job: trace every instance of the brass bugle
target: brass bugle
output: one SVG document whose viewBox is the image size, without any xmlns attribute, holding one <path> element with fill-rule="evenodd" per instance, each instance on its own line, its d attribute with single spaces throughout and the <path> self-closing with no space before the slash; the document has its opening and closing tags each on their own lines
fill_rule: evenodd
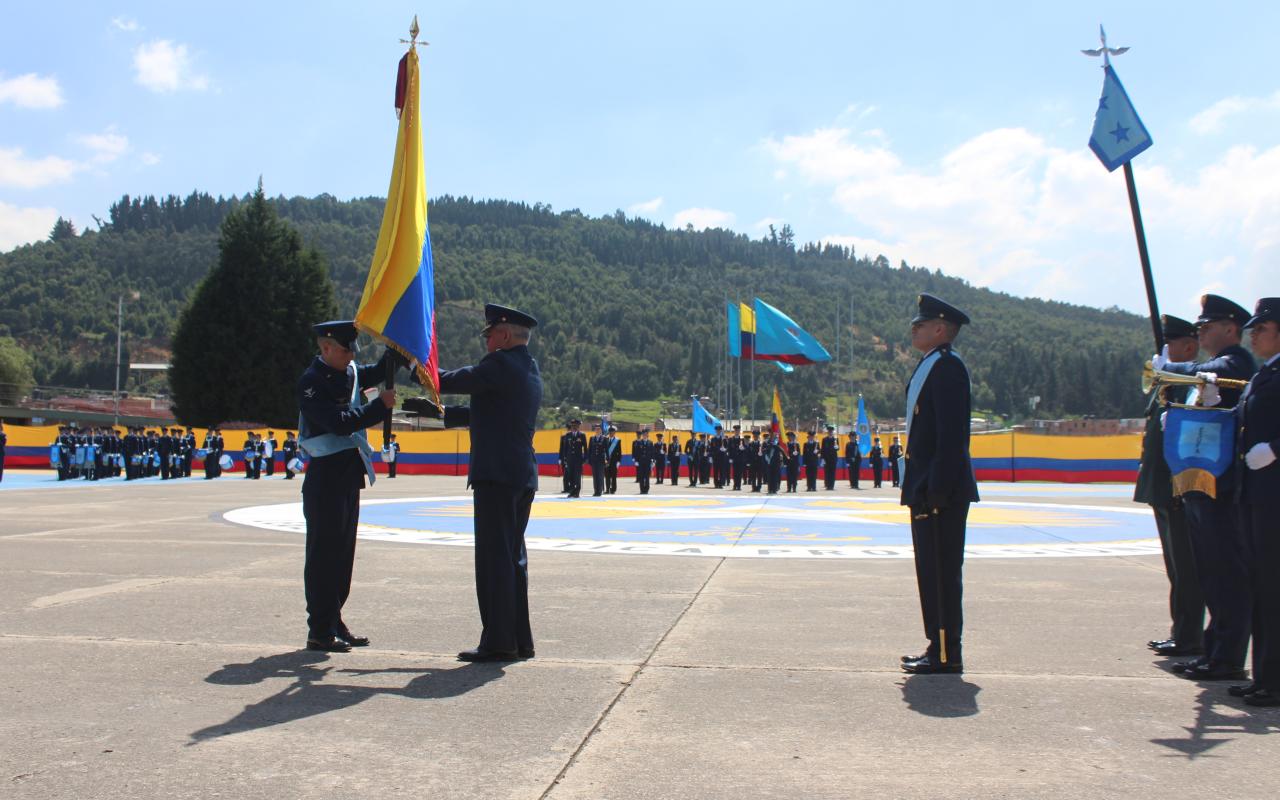
<svg viewBox="0 0 1280 800">
<path fill-rule="evenodd" d="M 1224 388 L 1244 390 L 1249 381 L 1241 379 L 1219 378 L 1212 380 L 1207 380 L 1197 377 L 1153 369 L 1151 361 L 1145 361 L 1141 381 L 1142 392 L 1147 395 L 1155 388 L 1166 386 L 1199 386 L 1209 382 Z"/>
</svg>

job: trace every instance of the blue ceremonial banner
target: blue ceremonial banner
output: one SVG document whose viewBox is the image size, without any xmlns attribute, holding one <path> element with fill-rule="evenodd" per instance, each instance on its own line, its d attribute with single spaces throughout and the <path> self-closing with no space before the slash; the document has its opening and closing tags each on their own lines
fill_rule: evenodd
<svg viewBox="0 0 1280 800">
<path fill-rule="evenodd" d="M 709 413 L 700 403 L 696 397 L 692 397 L 692 430 L 695 434 L 699 433 L 714 434 L 716 426 L 721 425 L 721 421 Z"/>
<path fill-rule="evenodd" d="M 859 451 L 863 457 L 868 457 L 872 444 L 872 438 L 871 429 L 863 397 L 859 394 L 858 401 L 858 409 L 857 430 Z"/>
<path fill-rule="evenodd" d="M 1089 146 L 1108 170 L 1112 172 L 1152 145 L 1152 138 L 1138 116 L 1112 66 L 1108 65 L 1104 67 L 1105 73 L 1104 82 L 1091 136 Z"/>
<path fill-rule="evenodd" d="M 1228 410 L 1172 407 L 1167 412 L 1164 436 L 1164 455 L 1173 477 L 1173 490 L 1177 496 L 1196 490 L 1216 498 L 1216 479 L 1222 475 L 1231 464 L 1234 456 L 1235 416 Z"/>
<path fill-rule="evenodd" d="M 738 302 L 726 302 L 728 347 L 730 356 L 740 358 L 742 354 L 741 341 L 741 322 Z"/>
</svg>

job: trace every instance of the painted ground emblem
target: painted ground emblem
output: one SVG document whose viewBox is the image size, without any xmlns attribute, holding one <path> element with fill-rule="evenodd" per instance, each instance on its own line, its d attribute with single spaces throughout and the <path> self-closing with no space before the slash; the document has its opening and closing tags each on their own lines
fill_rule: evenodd
<svg viewBox="0 0 1280 800">
<path fill-rule="evenodd" d="M 692 493 L 679 495 L 619 496 L 572 499 L 542 496 L 535 501 L 527 533 L 529 549 L 577 552 L 755 558 L 908 558 L 912 553 L 908 512 L 890 498 L 832 495 L 812 497 Z M 1161 552 L 1146 508 L 1054 502 L 1031 502 L 1015 500 L 987 500 L 972 507 L 968 525 L 967 557 L 1041 557 L 1143 555 Z M 409 543 L 466 546 L 472 545 L 472 496 L 364 500 L 359 533 L 361 538 Z M 273 530 L 302 532 L 304 528 L 300 503 L 239 508 L 223 515 L 228 522 Z"/>
</svg>

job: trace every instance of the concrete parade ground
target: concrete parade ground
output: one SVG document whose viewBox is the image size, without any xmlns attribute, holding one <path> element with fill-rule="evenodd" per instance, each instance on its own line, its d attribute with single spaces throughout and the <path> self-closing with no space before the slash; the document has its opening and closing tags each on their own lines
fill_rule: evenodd
<svg viewBox="0 0 1280 800">
<path fill-rule="evenodd" d="M 1193 683 L 1173 676 L 1144 643 L 1168 634 L 1167 585 L 1149 512 L 1129 502 L 1130 486 L 980 485 L 985 502 L 973 507 L 966 572 L 965 674 L 906 677 L 897 660 L 924 648 L 906 518 L 891 487 L 772 496 L 663 485 L 642 499 L 627 477 L 615 497 L 563 500 L 557 478 L 545 477 L 530 527 L 531 603 L 537 658 L 510 664 L 462 664 L 453 655 L 478 643 L 479 623 L 473 586 L 469 499 L 464 478 L 402 476 L 367 489 L 353 590 L 343 617 L 373 645 L 344 655 L 306 652 L 299 480 L 240 478 L 56 483 L 49 472 L 7 471 L 0 485 L 0 797 L 7 798 L 732 798 L 1274 798 L 1280 795 L 1280 709 L 1255 709 L 1227 695 L 1227 683 Z"/>
</svg>

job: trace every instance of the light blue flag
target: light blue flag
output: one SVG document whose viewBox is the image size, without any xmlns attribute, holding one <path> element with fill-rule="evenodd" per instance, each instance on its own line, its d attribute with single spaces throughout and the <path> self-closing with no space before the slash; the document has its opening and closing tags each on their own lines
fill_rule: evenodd
<svg viewBox="0 0 1280 800">
<path fill-rule="evenodd" d="M 702 407 L 696 396 L 691 398 L 692 402 L 692 430 L 694 434 L 703 433 L 709 434 L 714 434 L 716 426 L 721 425 L 721 421 L 711 414 Z"/>
<path fill-rule="evenodd" d="M 865 457 L 868 456 L 872 445 L 872 437 L 871 428 L 862 395 L 858 396 L 858 414 L 857 429 L 859 448 L 860 453 Z"/>
<path fill-rule="evenodd" d="M 795 365 L 819 363 L 832 360 L 830 354 L 817 340 L 781 311 L 757 298 L 754 300 L 755 330 L 755 352 L 758 359 L 780 361 Z"/>
<path fill-rule="evenodd" d="M 741 328 L 739 308 L 739 303 L 726 301 L 728 347 L 730 356 L 741 358 Z"/>
<path fill-rule="evenodd" d="M 1113 171 L 1152 145 L 1152 138 L 1138 116 L 1112 66 L 1108 65 L 1104 67 L 1105 73 L 1104 82 L 1089 145 L 1095 154 L 1109 171 Z"/>
</svg>

